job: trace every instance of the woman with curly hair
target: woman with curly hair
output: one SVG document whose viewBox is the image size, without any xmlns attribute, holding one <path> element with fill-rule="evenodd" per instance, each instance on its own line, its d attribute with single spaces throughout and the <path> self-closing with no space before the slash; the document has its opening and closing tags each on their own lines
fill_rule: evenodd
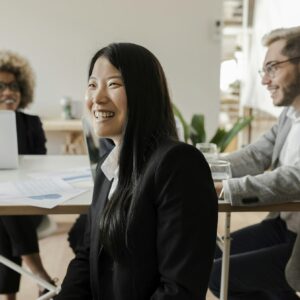
<svg viewBox="0 0 300 300">
<path fill-rule="evenodd" d="M 27 60 L 21 56 L 13 52 L 9 51 L 0 50 L 0 110 L 13 110 L 16 114 L 16 119 L 18 143 L 18 150 L 19 154 L 46 154 L 46 140 L 41 121 L 38 116 L 34 116 L 23 113 L 20 109 L 26 108 L 33 100 L 34 87 L 35 85 L 34 74 Z M 43 266 L 39 253 L 38 240 L 36 230 L 42 219 L 42 216 L 0 216 L 0 254 L 21 266 L 22 260 L 28 266 L 33 273 L 39 276 L 50 283 L 51 279 Z M 20 274 L 0 264 L 0 293 L 5 295 L 4 299 L 9 300 L 15 300 L 19 289 L 20 279 Z"/>
<path fill-rule="evenodd" d="M 77 252 L 75 258 L 70 264 L 59 295 L 54 299 L 65 300 L 85 299 L 104 300 L 204 300 L 206 292 L 215 249 L 217 217 L 217 198 L 209 167 L 202 154 L 195 147 L 178 141 L 174 117 L 164 71 L 156 57 L 148 50 L 141 46 L 129 43 L 117 43 L 108 46 L 98 51 L 91 60 L 87 90 L 87 104 L 93 123 L 94 130 L 98 136 L 112 139 L 115 145 L 113 150 L 99 160 L 95 180 L 92 204 L 88 216 L 83 246 Z"/>
</svg>

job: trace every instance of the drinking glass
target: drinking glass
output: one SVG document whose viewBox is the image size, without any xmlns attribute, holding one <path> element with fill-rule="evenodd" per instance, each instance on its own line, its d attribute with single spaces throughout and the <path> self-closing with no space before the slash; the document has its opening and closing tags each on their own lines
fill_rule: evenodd
<svg viewBox="0 0 300 300">
<path fill-rule="evenodd" d="M 222 160 L 217 160 L 213 161 L 210 161 L 209 164 L 211 171 L 213 180 L 216 182 L 228 179 L 232 177 L 230 162 Z"/>
<path fill-rule="evenodd" d="M 197 143 L 196 146 L 197 149 L 200 150 L 208 162 L 213 161 L 218 159 L 218 154 L 217 145 L 213 143 Z"/>
</svg>

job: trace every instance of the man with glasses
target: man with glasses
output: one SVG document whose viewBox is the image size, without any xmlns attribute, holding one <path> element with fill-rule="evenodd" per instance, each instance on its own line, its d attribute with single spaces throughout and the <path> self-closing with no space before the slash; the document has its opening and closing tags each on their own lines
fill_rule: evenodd
<svg viewBox="0 0 300 300">
<path fill-rule="evenodd" d="M 300 27 L 273 30 L 263 37 L 263 45 L 268 48 L 261 73 L 262 83 L 268 90 L 275 106 L 285 107 L 281 114 L 277 123 L 256 142 L 226 157 L 231 164 L 233 178 L 226 180 L 216 185 L 217 191 L 224 190 L 224 197 L 234 205 L 259 205 L 300 200 Z M 300 291 L 300 212 L 281 212 L 272 214 L 260 223 L 242 229 L 232 234 L 229 277 L 228 300 L 288 300 L 299 299 L 295 291 Z M 221 252 L 218 248 L 210 282 L 210 289 L 218 298 L 220 293 L 221 261 Z"/>
</svg>

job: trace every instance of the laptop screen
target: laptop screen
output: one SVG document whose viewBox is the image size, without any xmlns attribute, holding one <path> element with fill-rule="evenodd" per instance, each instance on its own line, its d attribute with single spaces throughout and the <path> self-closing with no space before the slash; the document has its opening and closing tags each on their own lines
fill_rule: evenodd
<svg viewBox="0 0 300 300">
<path fill-rule="evenodd" d="M 0 110 L 0 142 L 1 140 L 0 147 L 0 169 L 16 169 L 18 166 L 18 147 L 17 138 L 16 119 L 15 112 L 7 110 Z"/>
</svg>

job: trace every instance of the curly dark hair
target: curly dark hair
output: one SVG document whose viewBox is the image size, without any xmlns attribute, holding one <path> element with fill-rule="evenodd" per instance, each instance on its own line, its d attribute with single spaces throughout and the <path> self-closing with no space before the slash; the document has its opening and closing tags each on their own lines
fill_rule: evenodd
<svg viewBox="0 0 300 300">
<path fill-rule="evenodd" d="M 20 87 L 21 101 L 18 108 L 25 108 L 33 101 L 35 82 L 35 76 L 34 72 L 29 63 L 27 59 L 16 53 L 8 50 L 0 50 L 0 72 L 6 72 L 14 74 L 17 82 Z"/>
</svg>

